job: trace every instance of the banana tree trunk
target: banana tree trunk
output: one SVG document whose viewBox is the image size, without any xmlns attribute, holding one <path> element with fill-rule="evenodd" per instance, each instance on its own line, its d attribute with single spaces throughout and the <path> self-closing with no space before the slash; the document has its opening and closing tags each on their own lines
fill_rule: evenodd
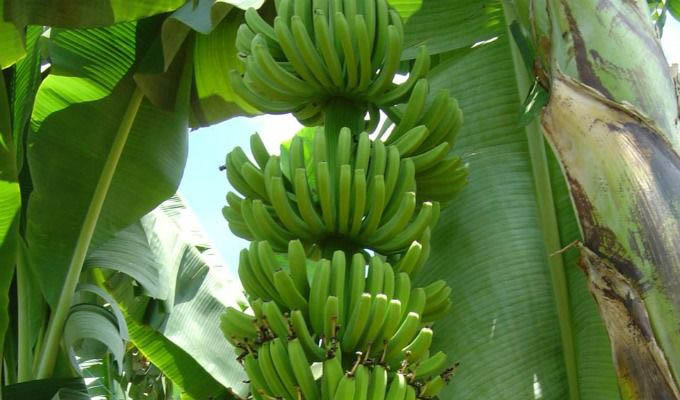
<svg viewBox="0 0 680 400">
<path fill-rule="evenodd" d="M 680 399 L 680 156 L 680 139 L 676 91 L 669 67 L 653 29 L 646 2 L 637 0 L 517 0 L 516 7 L 522 23 L 531 36 L 536 54 L 534 72 L 538 80 L 550 93 L 550 99 L 541 116 L 544 133 L 560 161 L 578 217 L 582 235 L 581 264 L 608 331 L 622 397 L 626 399 Z"/>
</svg>

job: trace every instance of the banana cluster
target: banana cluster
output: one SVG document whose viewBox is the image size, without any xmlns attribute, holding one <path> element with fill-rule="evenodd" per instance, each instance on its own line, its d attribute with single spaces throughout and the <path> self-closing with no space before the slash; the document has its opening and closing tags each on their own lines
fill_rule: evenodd
<svg viewBox="0 0 680 400">
<path fill-rule="evenodd" d="M 400 65 L 404 34 L 402 22 L 397 12 L 389 8 L 386 0 L 281 0 L 275 2 L 277 15 L 272 27 L 252 8 L 245 12 L 245 23 L 240 26 L 237 33 L 236 46 L 244 60 L 246 73 L 242 76 L 235 71 L 231 72 L 231 81 L 236 92 L 259 109 L 271 113 L 294 113 L 303 124 L 310 126 L 322 123 L 324 106 L 329 99 L 340 97 L 350 98 L 354 102 L 362 102 L 367 109 L 371 105 L 388 105 L 400 102 L 407 98 L 414 82 L 428 74 L 430 59 L 424 47 L 416 59 L 407 82 L 401 85 L 391 83 Z"/>
<path fill-rule="evenodd" d="M 347 371 L 344 367 L 341 355 L 337 353 L 322 363 L 322 378 L 315 380 L 311 365 L 299 339 L 295 338 L 285 343 L 282 339 L 278 338 L 263 345 L 257 355 L 249 354 L 244 357 L 243 364 L 249 376 L 252 389 L 252 397 L 257 400 L 277 399 L 296 400 L 353 400 L 405 400 L 428 399 L 435 397 L 443 388 L 450 373 L 446 366 L 446 356 L 441 352 L 427 359 L 413 368 L 392 372 L 379 364 L 366 364 L 356 361 Z"/>
<path fill-rule="evenodd" d="M 371 141 L 366 132 L 354 136 L 347 128 L 341 129 L 337 142 L 330 146 L 322 129 L 317 127 L 311 154 L 305 152 L 301 137 L 294 137 L 289 148 L 286 166 L 278 156 L 269 155 L 257 134 L 250 137 L 255 163 L 251 162 L 241 148 L 237 147 L 226 156 L 227 179 L 243 198 L 233 193 L 227 195 L 228 206 L 222 209 L 232 231 L 238 236 L 248 240 L 267 240 L 277 251 L 284 251 L 290 240 L 301 238 L 307 247 L 314 245 L 323 248 L 326 241 L 339 238 L 356 245 L 356 250 L 370 249 L 384 255 L 402 255 L 416 241 L 422 244 L 436 223 L 440 212 L 440 201 L 429 201 L 427 196 L 431 195 L 438 200 L 448 201 L 462 188 L 466 179 L 466 171 L 459 158 L 447 155 L 449 144 L 445 142 L 433 147 L 425 142 L 430 131 L 423 125 L 418 125 L 394 138 L 388 146 L 379 140 Z"/>
<path fill-rule="evenodd" d="M 301 392 L 305 399 L 346 399 L 345 394 L 370 391 L 370 369 L 383 375 L 376 388 L 373 399 L 405 399 L 408 391 L 423 398 L 436 395 L 448 378 L 447 357 L 442 352 L 429 356 L 433 333 L 431 325 L 452 307 L 449 297 L 451 290 L 444 281 L 437 281 L 424 288 L 412 288 L 409 274 L 390 265 L 376 255 L 367 259 L 360 253 L 353 254 L 351 261 L 343 251 L 336 251 L 330 260 L 313 261 L 305 259 L 302 244 L 297 240 L 289 244 L 288 260 L 278 257 L 265 242 L 255 243 L 241 254 L 239 275 L 248 293 L 252 315 L 231 308 L 223 315 L 222 328 L 228 340 L 241 351 L 247 373 L 251 379 L 252 393 L 296 400 Z M 322 362 L 323 374 L 318 383 L 311 377 L 310 362 Z M 394 397 L 385 397 L 388 371 L 393 378 L 387 394 L 397 391 Z"/>
<path fill-rule="evenodd" d="M 310 143 L 296 135 L 280 156 L 269 154 L 257 133 L 251 137 L 252 162 L 239 146 L 226 156 L 227 178 L 237 193 L 229 193 L 223 213 L 233 233 L 252 242 L 240 255 L 238 272 L 249 302 L 240 310 L 229 308 L 222 317 L 221 327 L 227 340 L 236 346 L 249 378 L 253 399 L 320 400 L 334 399 L 399 400 L 429 399 L 437 396 L 453 373 L 445 353 L 430 354 L 434 323 L 451 310 L 451 288 L 442 280 L 423 287 L 413 287 L 411 278 L 422 269 L 430 253 L 430 237 L 441 210 L 465 184 L 467 173 L 459 157 L 448 155 L 462 123 L 462 111 L 446 89 L 432 94 L 426 77 L 431 60 L 425 48 L 421 47 L 405 83 L 392 83 L 400 63 L 404 34 L 400 16 L 382 0 L 275 0 L 277 16 L 271 26 L 253 9 L 248 9 L 235 41 L 247 71 L 242 75 L 232 70 L 231 79 L 235 92 L 261 110 L 271 113 L 293 113 L 304 125 L 318 126 Z M 381 110 L 389 117 L 372 141 L 368 135 L 376 130 Z M 359 129 L 367 113 L 369 117 L 366 132 Z"/>
</svg>

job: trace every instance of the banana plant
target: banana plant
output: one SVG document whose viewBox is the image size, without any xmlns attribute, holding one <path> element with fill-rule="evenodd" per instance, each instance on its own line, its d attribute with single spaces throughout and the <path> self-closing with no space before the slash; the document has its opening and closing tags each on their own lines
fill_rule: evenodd
<svg viewBox="0 0 680 400">
<path fill-rule="evenodd" d="M 577 215 L 582 238 L 580 262 L 587 276 L 588 286 L 596 301 L 607 328 L 622 398 L 680 398 L 678 375 L 680 371 L 680 299 L 674 283 L 680 272 L 680 254 L 677 248 L 680 232 L 678 225 L 680 192 L 676 191 L 680 176 L 678 116 L 678 101 L 675 82 L 649 19 L 647 4 L 641 3 L 612 2 L 604 5 L 586 1 L 568 4 L 548 1 L 541 7 L 531 3 L 518 7 L 518 12 L 536 50 L 536 72 L 538 83 L 551 93 L 541 118 L 541 125 L 560 162 Z M 636 51 L 624 54 L 613 44 L 625 41 Z M 620 26 L 636 27 L 632 29 L 611 28 Z M 608 40 L 601 40 L 606 32 Z"/>
</svg>

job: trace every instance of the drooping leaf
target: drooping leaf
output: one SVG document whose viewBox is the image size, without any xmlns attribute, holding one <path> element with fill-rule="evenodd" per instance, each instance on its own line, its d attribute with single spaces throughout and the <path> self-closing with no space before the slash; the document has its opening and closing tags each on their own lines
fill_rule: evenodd
<svg viewBox="0 0 680 400">
<path fill-rule="evenodd" d="M 28 208 L 27 238 L 31 255 L 31 265 L 39 271 L 36 275 L 48 301 L 53 304 L 59 295 L 66 271 L 95 186 L 98 181 L 112 140 L 116 133 L 135 87 L 131 74 L 136 55 L 144 52 L 151 37 L 157 33 L 144 24 L 122 23 L 106 28 L 75 30 L 53 30 L 49 44 L 53 73 L 43 81 L 36 97 L 29 145 L 28 158 L 34 185 Z M 174 112 L 164 111 L 144 101 L 138 111 L 102 210 L 92 242 L 94 248 L 126 226 L 134 222 L 174 192 L 181 176 L 186 157 L 186 143 L 188 79 L 185 72 Z"/>
<path fill-rule="evenodd" d="M 229 72 L 234 69 L 243 72 L 243 64 L 238 58 L 238 54 L 235 43 L 237 29 L 244 20 L 243 13 L 233 9 L 209 35 L 197 34 L 194 52 L 196 91 L 197 98 L 192 99 L 193 109 L 199 126 L 210 125 L 234 116 L 254 114 L 258 112 L 233 91 L 229 78 Z"/>
<path fill-rule="evenodd" d="M 163 274 L 164 268 L 155 256 L 145 234 L 141 223 L 137 222 L 118 233 L 115 237 L 109 240 L 103 245 L 96 248 L 89 253 L 85 263 L 86 268 L 99 267 L 111 269 L 124 273 L 132 277 L 141 284 L 151 297 L 164 300 L 168 297 L 169 285 L 169 277 Z"/>
<path fill-rule="evenodd" d="M 222 389 L 229 387 L 240 393 L 247 390 L 242 382 L 245 378 L 242 368 L 237 362 L 234 350 L 223 337 L 219 325 L 220 317 L 228 306 L 236 306 L 242 290 L 239 284 L 227 276 L 199 228 L 195 218 L 178 197 L 173 197 L 141 219 L 139 226 L 143 229 L 135 229 L 133 233 L 143 236 L 138 240 L 148 242 L 148 247 L 139 246 L 132 249 L 141 257 L 157 260 L 150 267 L 162 268 L 156 274 L 169 282 L 165 299 L 147 301 L 131 292 L 128 281 L 110 279 L 105 283 L 126 311 L 132 342 L 148 357 L 165 357 L 162 352 L 151 354 L 155 346 L 167 347 L 166 342 L 179 349 L 213 379 L 218 382 Z M 121 270 L 115 267 L 115 248 L 109 248 L 108 243 L 101 246 L 100 251 L 110 257 L 107 268 Z M 170 367 L 153 361 L 165 374 L 191 394 L 192 389 L 174 378 L 164 368 Z M 135 339 L 134 324 L 145 333 L 139 339 Z M 177 378 L 187 379 L 183 369 Z M 204 397 L 192 394 L 197 400 Z M 120 233 L 133 234 L 128 230 Z"/>
<path fill-rule="evenodd" d="M 570 294 L 568 314 L 570 323 L 568 332 L 561 329 L 543 234 L 528 147 L 526 133 L 518 123 L 522 95 L 518 91 L 509 39 L 502 11 L 491 25 L 497 40 L 477 47 L 460 57 L 443 62 L 431 72 L 431 88 L 449 88 L 463 109 L 465 121 L 454 152 L 460 154 L 469 165 L 469 186 L 442 213 L 439 225 L 433 232 L 433 252 L 421 278 L 421 283 L 444 278 L 452 287 L 453 308 L 449 316 L 435 326 L 435 347 L 443 349 L 460 365 L 455 376 L 443 394 L 442 398 L 498 398 L 511 399 L 544 398 L 619 399 L 607 338 L 592 299 L 588 294 L 572 253 L 563 259 L 567 273 L 566 292 Z M 554 193 L 562 244 L 579 236 L 563 182 L 554 180 Z M 572 335 L 574 351 L 564 351 L 561 335 Z M 576 378 L 577 393 L 568 393 L 568 375 Z M 575 370 L 567 370 L 568 359 L 575 360 Z M 444 1 L 452 7 L 458 1 Z"/>
</svg>

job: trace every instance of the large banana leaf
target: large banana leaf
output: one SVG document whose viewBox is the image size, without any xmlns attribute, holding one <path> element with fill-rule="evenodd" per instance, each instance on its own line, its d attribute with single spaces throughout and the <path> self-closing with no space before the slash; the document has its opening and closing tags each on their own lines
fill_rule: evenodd
<svg viewBox="0 0 680 400">
<path fill-rule="evenodd" d="M 143 23 L 121 23 L 111 27 L 82 30 L 52 30 L 49 48 L 53 73 L 44 80 L 37 94 L 32 119 L 33 132 L 29 138 L 28 158 L 34 187 L 28 206 L 27 238 L 33 266 L 37 269 L 43 291 L 49 303 L 54 304 L 59 296 L 69 262 L 111 144 L 136 87 L 130 73 L 137 53 L 144 51 L 149 35 L 156 33 Z M 96 246 L 124 227 L 134 222 L 174 192 L 181 176 L 187 149 L 186 137 L 188 85 L 178 93 L 175 112 L 161 110 L 145 101 L 141 104 L 124 149 L 100 216 L 92 243 Z"/>
<path fill-rule="evenodd" d="M 480 399 L 618 399 L 618 392 L 607 338 L 573 252 L 549 255 L 578 237 L 578 230 L 564 182 L 552 156 L 546 155 L 540 135 L 533 124 L 524 129 L 518 121 L 528 89 L 521 79 L 526 73 L 512 48 L 513 44 L 506 27 L 510 24 L 501 1 L 474 3 L 456 0 L 423 1 L 422 9 L 413 13 L 406 25 L 408 35 L 419 38 L 412 42 L 427 42 L 443 61 L 430 74 L 432 88 L 449 88 L 463 109 L 465 122 L 454 151 L 462 156 L 470 166 L 469 186 L 443 213 L 438 226 L 433 233 L 433 249 L 431 258 L 420 278 L 421 283 L 443 278 L 452 286 L 453 309 L 449 316 L 435 326 L 435 347 L 443 349 L 461 365 L 441 398 Z M 462 29 L 456 41 L 448 45 L 435 29 L 415 28 L 417 20 L 422 27 L 445 19 L 448 25 Z M 464 11 L 476 6 L 479 24 L 466 24 Z M 409 2 L 401 1 L 396 6 L 407 8 Z"/>
<path fill-rule="evenodd" d="M 194 216 L 179 197 L 173 197 L 93 252 L 88 259 L 88 265 L 124 272 L 133 277 L 143 276 L 150 271 L 167 284 L 161 292 L 157 285 L 145 286 L 147 296 L 133 294 L 129 280 L 122 280 L 113 275 L 106 284 L 126 311 L 131 333 L 131 341 L 172 380 L 197 399 L 205 398 L 206 390 L 213 394 L 227 393 L 225 388 L 232 388 L 238 392 L 243 392 L 245 375 L 236 360 L 234 349 L 226 342 L 219 327 L 220 317 L 228 305 L 237 307 L 237 301 L 243 298 L 239 283 L 229 278 L 221 260 L 204 236 Z M 170 358 L 190 359 L 190 365 L 175 365 Z M 136 258 L 146 262 L 136 264 L 130 261 Z M 138 279 L 138 284 L 147 285 L 148 280 Z"/>
</svg>

